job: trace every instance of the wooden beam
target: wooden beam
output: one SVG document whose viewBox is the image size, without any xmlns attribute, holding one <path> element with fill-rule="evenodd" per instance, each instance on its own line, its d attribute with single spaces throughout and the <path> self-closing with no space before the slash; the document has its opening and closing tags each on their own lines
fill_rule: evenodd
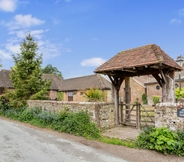
<svg viewBox="0 0 184 162">
<path fill-rule="evenodd" d="M 166 80 L 165 75 L 161 69 L 160 72 L 160 73 L 162 77 L 163 82 L 161 83 L 166 84 Z"/>
<path fill-rule="evenodd" d="M 128 77 L 139 76 L 143 75 L 147 75 L 158 74 L 160 73 L 159 69 L 154 69 L 144 68 L 144 70 L 141 70 L 137 69 L 137 72 L 133 73 L 135 72 L 122 71 L 122 68 L 121 70 L 117 70 L 112 72 L 113 71 L 109 71 L 103 72 L 103 74 L 114 77 L 121 77 L 119 78 L 125 77 L 123 78 Z"/>
<path fill-rule="evenodd" d="M 161 88 L 162 86 L 162 78 L 159 78 L 161 77 L 157 74 L 152 74 L 152 75 L 157 81 L 160 86 Z"/>
<path fill-rule="evenodd" d="M 119 90 L 122 83 L 125 78 L 123 77 L 119 77 L 115 76 L 115 77 L 108 75 L 108 76 L 112 83 L 115 91 L 114 94 L 114 103 L 115 107 L 114 114 L 114 121 L 115 125 L 119 125 L 120 124 L 119 115 L 120 111 L 119 106 Z"/>
</svg>

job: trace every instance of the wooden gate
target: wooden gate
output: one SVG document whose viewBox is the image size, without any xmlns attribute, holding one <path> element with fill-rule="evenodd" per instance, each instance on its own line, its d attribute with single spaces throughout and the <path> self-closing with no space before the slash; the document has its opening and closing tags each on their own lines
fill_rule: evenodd
<svg viewBox="0 0 184 162">
<path fill-rule="evenodd" d="M 141 129 L 141 127 L 146 126 L 154 126 L 154 109 L 146 108 L 140 104 L 139 103 L 133 104 L 125 104 L 121 103 L 120 106 L 120 122 L 121 124 L 129 126 L 133 126 L 137 128 L 137 129 Z"/>
</svg>

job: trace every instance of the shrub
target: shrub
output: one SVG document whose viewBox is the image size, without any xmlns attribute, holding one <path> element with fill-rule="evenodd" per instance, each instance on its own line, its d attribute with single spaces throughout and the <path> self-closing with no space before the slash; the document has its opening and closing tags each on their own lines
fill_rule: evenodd
<svg viewBox="0 0 184 162">
<path fill-rule="evenodd" d="M 67 133 L 73 134 L 90 138 L 99 138 L 100 136 L 100 130 L 96 127 L 95 123 L 91 123 L 90 121 L 90 117 L 89 116 L 86 112 L 81 111 L 77 113 L 72 113 L 68 114 L 68 115 L 63 122 L 62 130 Z"/>
<path fill-rule="evenodd" d="M 143 92 L 142 97 L 143 104 L 148 104 L 147 97 L 145 93 L 144 94 Z"/>
<path fill-rule="evenodd" d="M 175 92 L 176 99 L 183 98 L 184 98 L 184 88 L 181 89 L 181 91 L 178 87 L 177 89 L 176 87 Z"/>
<path fill-rule="evenodd" d="M 96 88 L 90 88 L 90 89 L 85 91 L 84 94 L 84 98 L 85 96 L 88 100 L 90 102 L 103 101 L 104 99 L 104 95 L 105 97 L 104 93 L 100 90 Z"/>
<path fill-rule="evenodd" d="M 62 101 L 63 99 L 63 92 L 58 92 L 58 101 Z"/>
<path fill-rule="evenodd" d="M 138 137 L 136 141 L 136 146 L 140 147 L 141 148 L 155 150 L 161 152 L 165 154 L 169 154 L 184 155 L 184 133 L 183 131 L 179 132 L 174 132 L 164 127 L 160 128 L 156 128 L 152 127 L 150 128 L 146 128 Z"/>
<path fill-rule="evenodd" d="M 0 108 L 3 113 L 5 111 L 12 108 L 9 100 L 6 96 L 1 96 L 0 99 Z"/>
<path fill-rule="evenodd" d="M 58 119 L 58 114 L 54 113 L 50 111 L 45 110 L 39 114 L 38 113 L 38 117 L 41 123 L 43 123 L 43 124 L 48 126 L 49 125 L 50 125 L 55 121 Z"/>
<path fill-rule="evenodd" d="M 55 130 L 62 131 L 68 133 L 95 139 L 100 137 L 100 131 L 96 125 L 96 124 L 91 122 L 90 119 L 89 115 L 85 112 L 81 111 L 82 112 L 74 113 L 70 112 L 65 109 L 59 113 L 55 113 L 50 111 L 45 110 L 42 112 L 41 108 L 36 108 L 28 109 L 27 107 L 16 109 L 15 109 L 11 107 L 9 108 L 4 110 L 0 109 L 0 115 L 4 115 L 10 118 L 18 120 L 25 122 L 28 122 L 35 125 L 43 127 L 47 127 L 51 128 Z"/>
<path fill-rule="evenodd" d="M 152 96 L 154 105 L 156 105 L 158 102 L 159 104 L 160 98 L 159 96 Z"/>
<path fill-rule="evenodd" d="M 32 118 L 37 118 L 38 114 L 41 113 L 41 108 L 40 108 L 34 107 L 36 108 L 29 109 L 25 109 L 19 116 L 19 120 L 22 121 L 30 121 L 34 119 Z"/>
</svg>

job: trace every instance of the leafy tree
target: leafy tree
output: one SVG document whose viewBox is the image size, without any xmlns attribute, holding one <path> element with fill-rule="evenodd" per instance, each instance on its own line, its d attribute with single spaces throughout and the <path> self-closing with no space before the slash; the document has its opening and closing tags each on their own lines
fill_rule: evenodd
<svg viewBox="0 0 184 162">
<path fill-rule="evenodd" d="M 17 56 L 13 55 L 14 63 L 15 61 L 15 66 L 11 68 L 10 78 L 11 78 L 15 90 L 11 92 L 9 92 L 8 96 L 10 100 L 10 101 L 14 107 L 20 107 L 25 105 L 26 104 L 26 100 L 31 99 L 45 99 L 47 98 L 48 90 L 51 84 L 51 82 L 43 81 L 42 78 L 42 71 L 41 67 L 42 59 L 42 55 L 37 55 L 36 51 L 38 50 L 37 43 L 36 44 L 33 38 L 30 34 L 28 34 L 22 43 L 20 49 L 21 51 Z"/>
<path fill-rule="evenodd" d="M 63 78 L 62 73 L 55 67 L 54 67 L 50 64 L 49 64 L 44 68 L 42 69 L 43 73 L 50 74 L 55 74 L 60 77 Z"/>
</svg>

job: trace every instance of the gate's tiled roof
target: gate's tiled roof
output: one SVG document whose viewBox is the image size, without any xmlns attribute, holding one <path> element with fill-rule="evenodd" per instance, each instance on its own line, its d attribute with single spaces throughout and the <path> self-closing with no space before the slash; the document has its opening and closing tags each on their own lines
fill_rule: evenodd
<svg viewBox="0 0 184 162">
<path fill-rule="evenodd" d="M 111 89 L 112 87 L 110 82 L 106 79 L 100 75 L 99 74 L 95 74 L 93 75 L 85 76 L 73 78 L 63 80 L 62 82 L 61 89 L 59 90 L 64 91 L 81 90 L 88 89 L 92 87 L 92 88 L 107 89 Z"/>
<path fill-rule="evenodd" d="M 154 44 L 149 44 L 151 45 L 148 45 L 119 52 L 119 53 L 97 68 L 95 71 L 96 72 L 101 72 L 106 71 L 117 70 L 125 68 L 132 68 L 136 67 L 147 66 L 161 63 L 166 66 L 171 67 L 177 70 L 181 70 L 181 67 L 171 58 L 158 46 Z"/>
</svg>

